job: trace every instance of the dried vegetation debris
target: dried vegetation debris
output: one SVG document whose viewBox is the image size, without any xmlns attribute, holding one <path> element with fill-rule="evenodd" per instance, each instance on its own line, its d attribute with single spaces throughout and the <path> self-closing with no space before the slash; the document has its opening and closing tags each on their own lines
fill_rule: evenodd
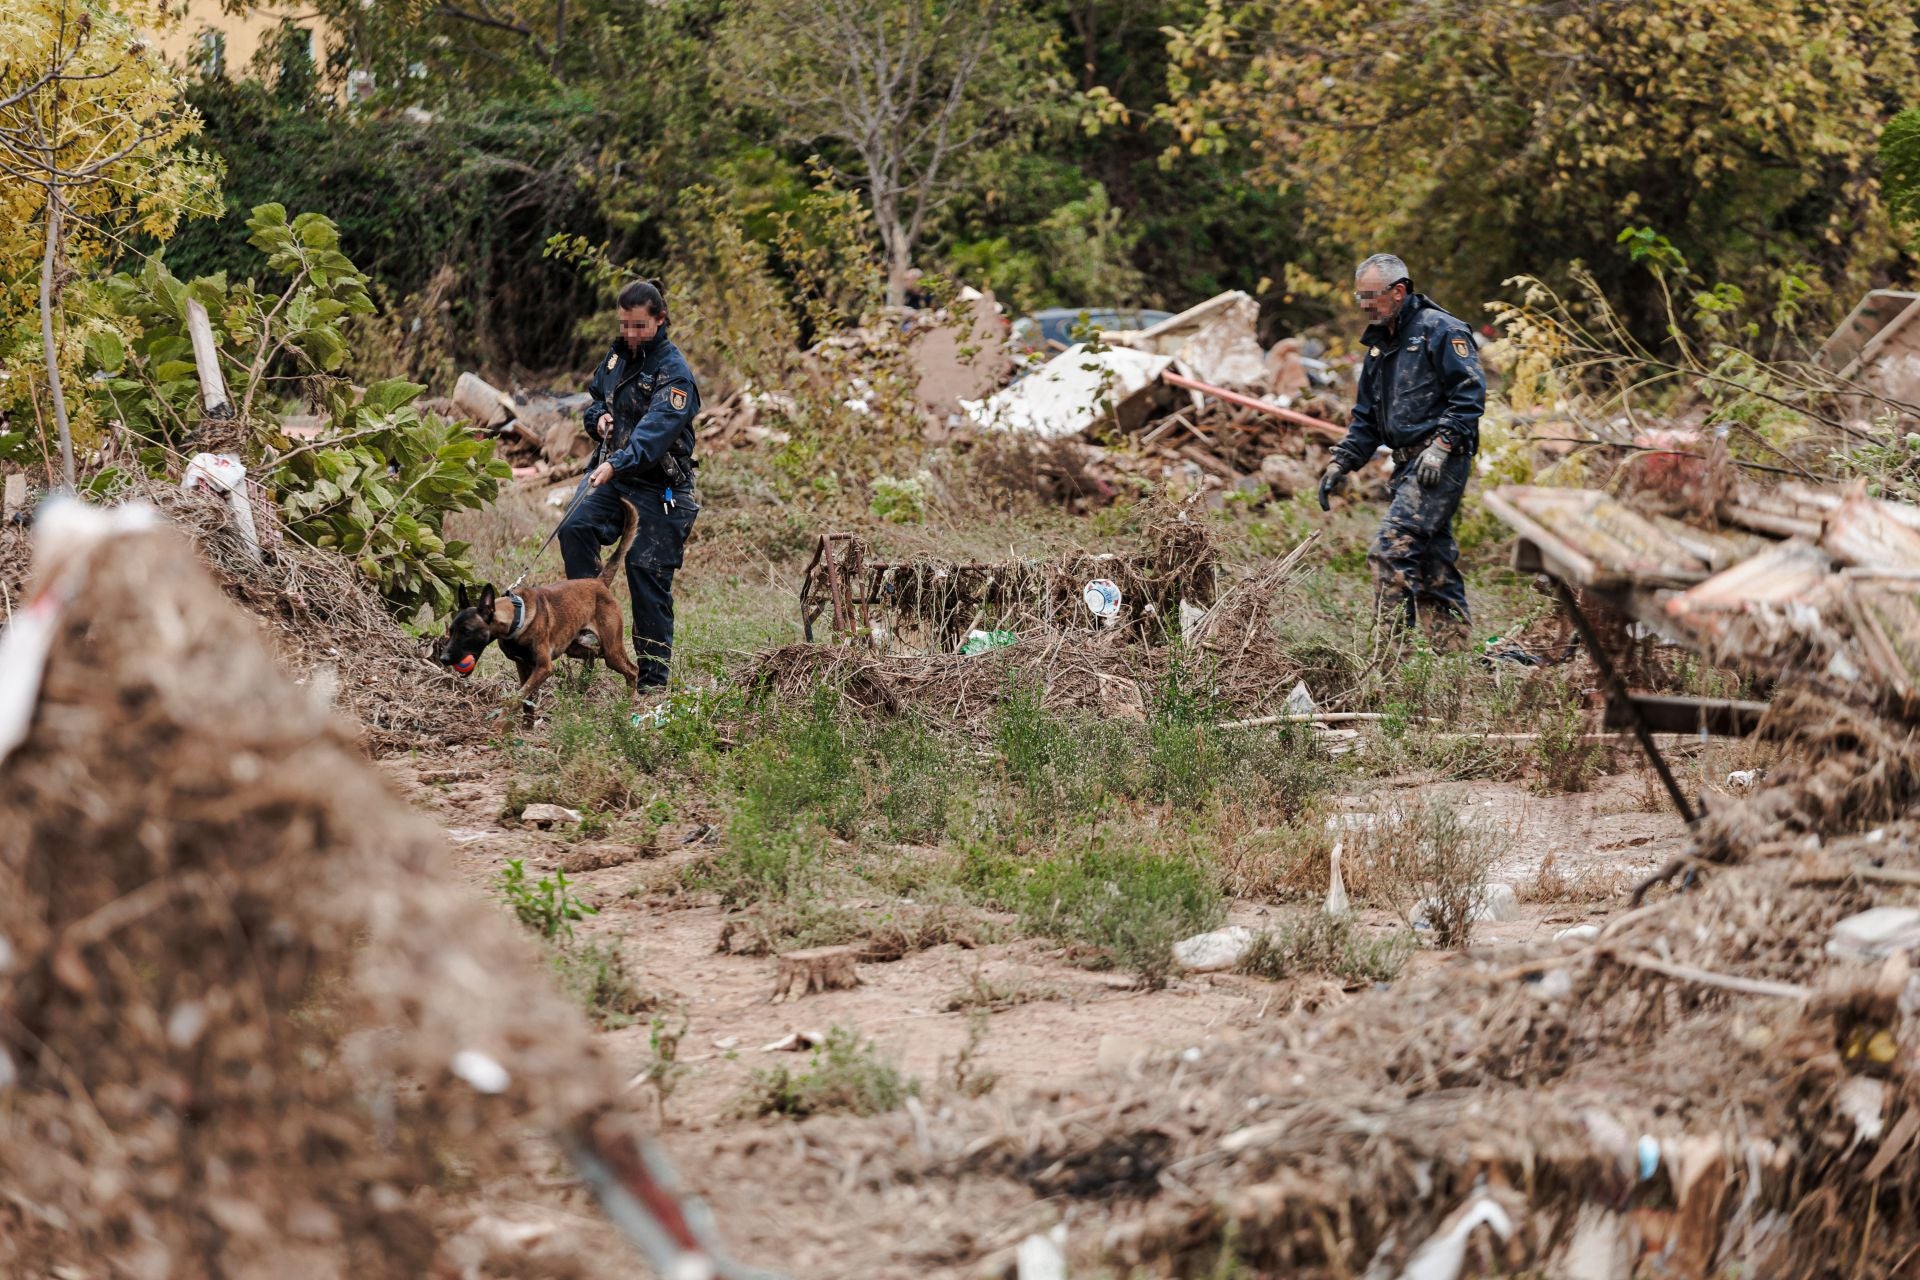
<svg viewBox="0 0 1920 1280">
<path fill-rule="evenodd" d="M 1081 710 L 1134 719 L 1144 715 L 1148 696 L 1182 663 L 1223 705 L 1260 711 L 1279 704 L 1299 672 L 1282 650 L 1270 619 L 1274 602 L 1303 562 L 1312 538 L 1223 588 L 1220 557 L 1205 524 L 1172 510 L 1148 522 L 1139 553 L 1073 551 L 1047 558 L 969 565 L 926 556 L 899 562 L 877 562 L 865 541 L 847 534 L 823 537 L 802 585 L 802 616 L 841 642 L 782 645 L 751 660 L 745 682 L 787 698 L 804 697 L 824 682 L 859 707 L 894 715 L 911 706 L 936 720 L 978 727 L 995 704 L 1015 689 L 1036 689 L 1046 711 Z M 1096 580 L 1112 584 L 1118 598 L 1109 626 L 1089 608 L 1084 592 Z M 956 652 L 970 635 L 981 632 L 1014 636 L 1013 642 L 976 653 Z"/>
<path fill-rule="evenodd" d="M 263 558 L 256 562 L 232 529 L 229 507 L 207 490 L 183 490 L 158 482 L 140 485 L 133 495 L 153 505 L 187 537 L 227 597 L 251 613 L 297 681 L 338 706 L 361 731 L 363 748 L 377 755 L 417 748 L 433 749 L 482 741 L 490 734 L 488 712 L 497 707 L 506 687 L 495 680 L 464 680 L 425 660 L 423 645 L 410 638 L 350 559 L 335 550 L 311 547 L 291 537 L 263 538 Z M 31 535 L 27 527 L 0 525 L 0 583 L 15 609 L 24 602 L 31 573 Z"/>
<path fill-rule="evenodd" d="M 447 1260 L 439 1251 L 472 1219 L 471 1189 L 525 1171 L 528 1141 L 582 1122 L 617 1089 L 582 1018 L 552 987 L 525 939 L 448 875 L 437 829 L 389 791 L 343 724 L 312 692 L 289 685 L 249 619 L 228 603 L 175 535 L 155 531 L 115 539 L 92 557 L 87 577 L 60 617 L 29 736 L 0 770 L 0 1040 L 10 1082 L 0 1109 L 0 1269 L 10 1274 L 225 1275 L 343 1274 L 420 1277 Z"/>
</svg>

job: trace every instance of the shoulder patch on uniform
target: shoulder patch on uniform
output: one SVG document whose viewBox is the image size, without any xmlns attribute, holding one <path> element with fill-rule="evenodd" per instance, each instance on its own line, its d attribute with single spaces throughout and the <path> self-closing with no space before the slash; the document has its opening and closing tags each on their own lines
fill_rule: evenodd
<svg viewBox="0 0 1920 1280">
<path fill-rule="evenodd" d="M 1464 337 L 1455 337 L 1451 339 L 1451 347 L 1457 356 L 1464 358 L 1469 354 L 1469 340 Z"/>
<path fill-rule="evenodd" d="M 677 412 L 686 410 L 689 401 L 688 393 L 684 388 L 671 386 L 668 390 L 668 400 L 673 410 Z"/>
<path fill-rule="evenodd" d="M 610 371 L 616 367 L 618 359 L 617 353 L 610 353 L 605 368 Z"/>
</svg>

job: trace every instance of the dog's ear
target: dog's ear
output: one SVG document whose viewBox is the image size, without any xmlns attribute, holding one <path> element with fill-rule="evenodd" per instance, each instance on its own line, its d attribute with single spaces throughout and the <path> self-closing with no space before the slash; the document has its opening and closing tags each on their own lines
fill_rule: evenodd
<svg viewBox="0 0 1920 1280">
<path fill-rule="evenodd" d="M 496 599 L 496 595 L 494 587 L 490 583 L 483 585 L 477 606 L 484 612 L 491 611 Z"/>
<path fill-rule="evenodd" d="M 463 582 L 457 584 L 457 590 L 456 601 L 458 610 L 463 611 L 470 607 L 465 584 Z"/>
</svg>

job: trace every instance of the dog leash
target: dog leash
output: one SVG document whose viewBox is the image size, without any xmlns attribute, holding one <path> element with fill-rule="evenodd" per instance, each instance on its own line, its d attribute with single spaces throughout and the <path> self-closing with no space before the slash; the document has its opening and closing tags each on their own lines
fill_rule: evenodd
<svg viewBox="0 0 1920 1280">
<path fill-rule="evenodd" d="M 545 540 L 526 562 L 520 573 L 506 589 L 509 594 L 522 584 L 548 546 L 552 543 L 558 532 L 580 503 L 588 491 L 592 472 L 591 468 L 583 477 L 573 499 Z"/>
</svg>

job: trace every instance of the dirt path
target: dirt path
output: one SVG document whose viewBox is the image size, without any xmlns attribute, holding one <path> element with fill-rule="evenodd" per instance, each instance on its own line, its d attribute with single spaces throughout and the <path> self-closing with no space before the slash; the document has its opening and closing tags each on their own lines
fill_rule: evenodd
<svg viewBox="0 0 1920 1280">
<path fill-rule="evenodd" d="M 1232 1042 L 1258 1023 L 1340 995 L 1333 982 L 1274 983 L 1230 974 L 1176 979 L 1162 990 L 1134 991 L 1131 977 L 1077 968 L 1062 949 L 1032 939 L 925 950 L 893 962 L 861 964 L 859 987 L 772 1004 L 776 960 L 722 953 L 718 946 L 725 913 L 714 903 L 653 891 L 673 866 L 710 855 L 719 834 L 698 819 L 663 829 L 656 854 L 574 874 L 581 896 L 600 910 L 580 927 L 589 940 L 618 943 L 643 987 L 659 996 L 672 1024 L 686 1020 L 678 1061 L 687 1069 L 668 1101 L 664 1135 L 691 1178 L 714 1201 L 728 1236 L 747 1259 L 799 1275 L 835 1276 L 833 1240 L 850 1224 L 821 1224 L 788 1197 L 740 1199 L 758 1143 L 803 1139 L 806 1126 L 748 1117 L 739 1104 L 756 1071 L 805 1066 L 806 1056 L 766 1047 L 801 1033 L 851 1026 L 920 1084 L 929 1107 L 955 1089 L 954 1063 L 971 1045 L 970 1075 L 1009 1101 L 1034 1091 L 1100 1097 L 1109 1072 L 1126 1072 L 1151 1054 L 1211 1052 Z M 1520 919 L 1483 925 L 1475 946 L 1495 947 L 1533 941 L 1620 908 L 1619 889 L 1663 862 L 1681 842 L 1681 825 L 1670 812 L 1649 809 L 1644 780 L 1631 774 L 1604 777 L 1584 795 L 1539 796 L 1513 783 L 1414 784 L 1399 789 L 1442 791 L 1515 837 L 1494 872 L 1529 896 L 1547 863 L 1570 888 L 1566 901 L 1524 901 Z M 483 895 L 511 857 L 542 873 L 574 860 L 591 841 L 527 829 L 505 818 L 508 762 L 492 749 L 478 747 L 444 759 L 391 760 L 385 767 L 402 793 L 445 827 L 461 875 Z M 604 1033 L 621 1067 L 637 1077 L 652 1058 L 645 1018 L 639 1024 Z M 966 993 L 983 985 L 1019 1000 L 982 1018 L 963 1007 Z M 1232 903 L 1229 920 L 1258 928 L 1288 908 L 1244 900 Z M 596 856 L 630 856 L 631 848 L 609 841 L 591 850 Z M 944 1274 L 923 1255 L 901 1275 Z M 651 1084 L 632 1090 L 636 1106 L 656 1105 Z M 1422 951 L 1415 965 L 1447 963 L 1445 953 Z M 993 1189 L 981 1186 L 979 1212 L 988 1212 Z"/>
</svg>

